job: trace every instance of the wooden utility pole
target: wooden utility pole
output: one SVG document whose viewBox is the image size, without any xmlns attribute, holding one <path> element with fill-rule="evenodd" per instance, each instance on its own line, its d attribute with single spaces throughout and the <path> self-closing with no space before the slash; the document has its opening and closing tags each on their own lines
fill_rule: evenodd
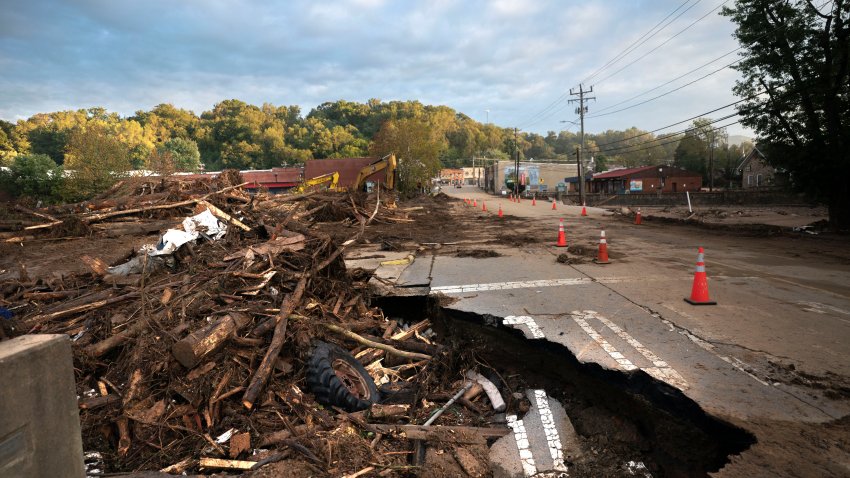
<svg viewBox="0 0 850 478">
<path fill-rule="evenodd" d="M 589 90 L 583 90 L 583 85 L 580 84 L 578 92 L 574 92 L 571 87 L 570 95 L 579 96 L 579 98 L 569 100 L 569 103 L 578 102 L 580 106 L 576 109 L 576 113 L 580 115 L 581 138 L 581 142 L 578 154 L 577 155 L 577 160 L 579 183 L 579 196 L 581 205 L 585 205 L 584 176 L 583 162 L 582 158 L 584 147 L 584 118 L 585 114 L 588 110 L 585 104 L 585 100 L 595 100 L 595 97 L 585 97 L 585 93 L 593 93 L 592 85 Z"/>
<path fill-rule="evenodd" d="M 519 198 L 519 162 L 518 139 L 518 135 L 517 128 L 514 128 L 515 138 L 514 144 L 515 152 L 515 167 L 514 190 L 515 198 Z"/>
</svg>

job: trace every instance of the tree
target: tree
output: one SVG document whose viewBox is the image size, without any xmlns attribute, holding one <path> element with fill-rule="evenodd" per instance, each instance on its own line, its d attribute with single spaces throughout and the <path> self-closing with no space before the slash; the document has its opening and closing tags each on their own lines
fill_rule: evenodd
<svg viewBox="0 0 850 478">
<path fill-rule="evenodd" d="M 169 153 L 175 171 L 189 171 L 191 172 L 199 170 L 201 165 L 200 160 L 200 155 L 197 144 L 194 140 L 179 138 L 173 138 L 168 140 L 156 150 Z"/>
<path fill-rule="evenodd" d="M 71 133 L 65 157 L 65 168 L 69 176 L 64 183 L 63 194 L 70 200 L 79 200 L 88 198 L 107 189 L 126 174 L 131 168 L 126 145 L 107 133 L 105 128 L 96 124 L 90 124 L 85 129 L 77 128 Z"/>
<path fill-rule="evenodd" d="M 790 172 L 792 186 L 828 203 L 830 226 L 839 229 L 850 229 L 850 189 L 846 185 L 850 172 L 850 51 L 850 3 L 845 0 L 829 1 L 822 12 L 811 1 L 739 0 L 734 7 L 723 8 L 723 14 L 730 17 L 737 25 L 735 35 L 742 46 L 742 59 L 735 68 L 743 74 L 733 91 L 744 100 L 738 107 L 744 125 L 757 131 L 759 147 L 772 165 Z"/>
<path fill-rule="evenodd" d="M 46 154 L 26 154 L 15 156 L 9 167 L 9 171 L 4 173 L 4 182 L 14 196 L 27 196 L 37 199 L 49 199 L 54 197 L 62 180 L 62 169 Z"/>
<path fill-rule="evenodd" d="M 381 157 L 394 152 L 398 159 L 398 170 L 399 189 L 403 191 L 414 191 L 418 184 L 427 184 L 440 170 L 440 158 L 447 145 L 444 132 L 424 118 L 406 118 L 399 120 L 385 122 L 376 135 L 371 148 L 372 155 Z"/>
</svg>

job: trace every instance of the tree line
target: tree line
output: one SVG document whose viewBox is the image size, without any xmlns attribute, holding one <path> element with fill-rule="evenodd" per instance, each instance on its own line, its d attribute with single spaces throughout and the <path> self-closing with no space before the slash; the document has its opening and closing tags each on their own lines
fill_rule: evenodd
<svg viewBox="0 0 850 478">
<path fill-rule="evenodd" d="M 521 159 L 575 161 L 575 152 L 581 137 L 572 131 L 549 132 L 545 135 L 521 131 L 515 138 L 513 129 L 476 121 L 446 106 L 425 105 L 417 101 L 369 101 L 363 104 L 344 100 L 322 103 L 304 116 L 298 106 L 253 105 L 231 98 L 198 115 L 166 103 L 124 118 L 101 107 L 38 114 L 15 123 L 0 120 L 0 165 L 5 166 L 6 189 L 14 193 L 71 200 L 84 198 L 107 188 L 125 171 L 143 169 L 162 172 L 232 169 L 259 169 L 297 165 L 311 159 L 380 156 L 393 152 L 401 159 L 399 170 L 401 188 L 428 180 L 442 167 L 470 166 L 471 158 L 510 159 L 518 152 Z M 704 165 L 709 138 L 698 135 L 682 135 L 649 148 L 641 146 L 658 138 L 637 128 L 586 135 L 586 151 L 598 172 L 612 166 L 630 167 L 653 164 L 676 164 L 708 174 Z M 715 144 L 723 151 L 719 156 L 738 159 L 740 152 L 722 144 Z M 606 152 L 604 145 L 617 141 L 616 151 Z"/>
</svg>

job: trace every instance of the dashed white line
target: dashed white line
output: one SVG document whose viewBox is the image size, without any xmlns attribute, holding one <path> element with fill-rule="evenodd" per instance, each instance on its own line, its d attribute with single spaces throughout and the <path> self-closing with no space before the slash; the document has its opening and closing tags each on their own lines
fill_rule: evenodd
<svg viewBox="0 0 850 478">
<path fill-rule="evenodd" d="M 565 279 L 538 280 L 528 281 L 520 281 L 489 283 L 458 285 L 431 287 L 431 293 L 442 293 L 446 294 L 498 290 L 504 290 L 525 288 L 548 287 L 589 284 L 594 281 L 589 278 L 569 278 Z"/>
<path fill-rule="evenodd" d="M 532 338 L 538 339 L 545 338 L 545 336 L 539 326 L 531 316 L 508 316 L 504 318 L 502 323 L 506 325 L 525 325 L 529 330 Z"/>
<path fill-rule="evenodd" d="M 594 311 L 585 311 L 586 317 L 591 316 L 595 318 L 601 322 L 635 349 L 648 360 L 653 364 L 653 367 L 642 369 L 655 378 L 672 385 L 681 390 L 685 390 L 690 387 L 685 379 L 675 370 L 650 350 L 639 342 L 613 322 Z"/>
<path fill-rule="evenodd" d="M 545 390 L 533 390 L 538 412 L 542 423 L 550 454 L 553 460 L 553 469 L 559 471 L 567 471 L 564 461 L 562 446 L 560 439 L 549 404 L 548 397 Z"/>
<path fill-rule="evenodd" d="M 623 369 L 628 371 L 635 370 L 638 368 L 604 339 L 597 331 L 590 326 L 584 318 L 576 316 L 572 317 L 576 323 L 614 359 Z"/>
<path fill-rule="evenodd" d="M 537 472 L 536 465 L 530 448 L 530 444 L 525 426 L 522 420 L 517 420 L 517 415 L 506 415 L 507 425 L 513 429 L 523 471 L 526 477 L 533 477 Z"/>
<path fill-rule="evenodd" d="M 586 321 L 590 319 L 596 319 L 625 341 L 654 366 L 640 369 L 651 376 L 681 390 L 689 389 L 689 384 L 679 373 L 663 360 L 633 337 L 611 321 L 594 311 L 572 311 L 574 321 L 596 342 L 627 372 L 638 368 L 603 337 Z"/>
</svg>

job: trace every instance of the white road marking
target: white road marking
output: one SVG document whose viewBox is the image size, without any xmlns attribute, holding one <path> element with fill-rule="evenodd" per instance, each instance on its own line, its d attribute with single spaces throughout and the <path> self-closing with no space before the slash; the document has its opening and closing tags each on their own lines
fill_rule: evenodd
<svg viewBox="0 0 850 478">
<path fill-rule="evenodd" d="M 638 368 L 604 339 L 601 335 L 588 324 L 584 318 L 575 316 L 573 318 L 576 323 L 595 341 L 625 370 L 630 371 Z"/>
<path fill-rule="evenodd" d="M 846 315 L 850 315 L 850 311 L 847 311 L 843 309 L 825 304 L 820 303 L 811 301 L 797 301 L 797 305 L 798 304 L 806 307 L 803 310 L 820 314 L 828 314 L 828 312 L 834 312 L 840 314 Z M 839 320 L 846 323 L 850 323 L 850 321 L 839 317 L 834 317 Z"/>
<path fill-rule="evenodd" d="M 434 293 L 440 292 L 445 294 L 499 290 L 504 290 L 526 288 L 547 287 L 590 284 L 594 281 L 589 278 L 569 278 L 565 279 L 559 279 L 505 282 L 458 285 L 431 287 L 431 292 Z"/>
<path fill-rule="evenodd" d="M 506 415 L 507 425 L 513 429 L 515 438 L 519 452 L 519 455 L 523 470 L 526 477 L 533 477 L 537 472 L 536 465 L 530 448 L 530 444 L 524 424 L 522 420 L 517 420 L 517 415 Z"/>
<path fill-rule="evenodd" d="M 626 342 L 651 363 L 652 367 L 640 368 L 651 376 L 683 391 L 689 388 L 688 382 L 674 369 L 657 355 L 611 321 L 594 311 L 586 311 L 575 311 L 571 313 L 575 322 L 615 360 L 622 366 L 624 370 L 630 371 L 638 368 L 588 324 L 587 319 L 597 319 Z"/>
<path fill-rule="evenodd" d="M 502 323 L 506 325 L 526 325 L 528 328 L 533 338 L 538 339 L 545 338 L 545 336 L 540 328 L 531 316 L 508 316 L 504 318 Z"/>
<path fill-rule="evenodd" d="M 560 439 L 549 404 L 547 395 L 545 390 L 534 390 L 534 394 L 538 412 L 544 429 L 550 454 L 553 460 L 553 469 L 559 471 L 567 471 L 564 461 L 562 446 Z"/>
<path fill-rule="evenodd" d="M 655 378 L 672 385 L 681 390 L 686 390 L 689 386 L 686 380 L 675 370 L 650 350 L 630 335 L 608 319 L 600 315 L 594 311 L 585 311 L 586 314 L 590 313 L 595 318 L 601 322 L 639 352 L 643 356 L 652 363 L 654 367 L 642 369 Z"/>
</svg>

